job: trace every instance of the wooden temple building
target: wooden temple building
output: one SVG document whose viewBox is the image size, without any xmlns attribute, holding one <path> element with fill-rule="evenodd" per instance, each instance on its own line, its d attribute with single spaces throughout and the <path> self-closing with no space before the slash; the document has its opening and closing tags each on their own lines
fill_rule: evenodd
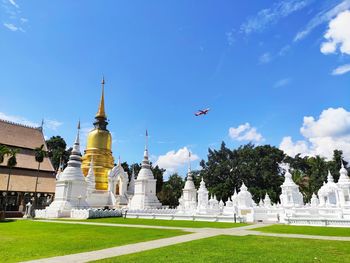
<svg viewBox="0 0 350 263">
<path fill-rule="evenodd" d="M 46 206 L 53 198 L 55 190 L 55 170 L 49 158 L 45 157 L 44 161 L 40 165 L 40 169 L 38 172 L 38 162 L 35 161 L 34 149 L 43 145 L 45 150 L 47 150 L 42 127 L 32 127 L 3 120 L 0 120 L 0 143 L 10 148 L 18 149 L 17 158 L 17 165 L 12 169 L 9 183 L 8 202 L 7 211 L 25 211 L 25 205 L 29 200 L 33 199 L 36 186 L 36 181 L 38 176 L 37 190 L 38 202 L 38 208 Z M 0 205 L 4 205 L 9 173 L 9 169 L 7 166 L 7 157 L 0 165 Z"/>
</svg>

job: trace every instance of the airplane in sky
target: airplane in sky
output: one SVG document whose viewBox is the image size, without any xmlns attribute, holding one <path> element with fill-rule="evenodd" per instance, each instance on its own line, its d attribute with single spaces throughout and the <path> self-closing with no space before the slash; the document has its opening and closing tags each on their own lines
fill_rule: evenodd
<svg viewBox="0 0 350 263">
<path fill-rule="evenodd" d="M 210 112 L 210 108 L 207 108 L 203 110 L 198 110 L 195 114 L 195 116 L 205 115 L 208 114 L 209 110 Z"/>
</svg>

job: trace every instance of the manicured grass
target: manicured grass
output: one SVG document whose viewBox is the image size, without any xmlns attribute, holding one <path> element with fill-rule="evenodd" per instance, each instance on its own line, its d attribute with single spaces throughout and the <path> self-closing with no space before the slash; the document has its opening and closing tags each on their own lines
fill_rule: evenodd
<svg viewBox="0 0 350 263">
<path fill-rule="evenodd" d="M 116 262 L 121 262 L 125 263 L 132 262 L 145 262 L 149 263 L 154 262 L 192 262 L 216 262 L 252 262 L 256 263 L 277 262 L 289 263 L 312 262 L 350 262 L 350 242 L 335 241 L 313 240 L 252 236 L 237 237 L 235 236 L 218 236 L 210 238 L 203 239 L 162 248 L 98 261 L 106 263 Z"/>
<path fill-rule="evenodd" d="M 331 236 L 346 236 L 346 237 L 350 236 L 350 228 L 342 228 L 328 227 L 306 226 L 302 226 L 280 225 L 270 225 L 272 226 L 268 226 L 260 228 L 255 228 L 254 230 L 263 232 L 274 233 L 296 234 L 312 235 Z"/>
<path fill-rule="evenodd" d="M 50 223 L 23 220 L 19 221 L 5 222 L 0 222 L 0 262 L 14 262 L 68 254 L 94 250 L 111 247 L 151 240 L 186 234 L 186 232 L 178 230 L 143 229 L 139 228 L 115 227 L 97 226 L 57 223 Z"/>
<path fill-rule="evenodd" d="M 239 227 L 247 225 L 242 223 L 231 223 L 209 222 L 198 221 L 176 220 L 170 220 L 148 219 L 140 219 L 116 217 L 108 218 L 89 219 L 85 221 L 92 222 L 106 223 L 125 224 L 140 225 L 161 226 L 178 227 L 199 228 L 230 228 Z"/>
</svg>

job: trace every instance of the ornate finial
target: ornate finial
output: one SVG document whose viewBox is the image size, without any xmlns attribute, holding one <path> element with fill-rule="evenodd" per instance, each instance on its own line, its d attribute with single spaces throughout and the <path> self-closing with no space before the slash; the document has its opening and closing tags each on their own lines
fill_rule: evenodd
<svg viewBox="0 0 350 263">
<path fill-rule="evenodd" d="M 330 171 L 331 170 L 328 170 L 327 181 L 328 182 L 334 182 L 333 176 L 332 175 Z"/>
<path fill-rule="evenodd" d="M 102 88 L 102 90 L 100 102 L 97 114 L 96 114 L 95 118 L 101 118 L 106 119 L 107 117 L 105 113 L 104 100 L 104 87 L 105 81 L 103 76 L 101 84 Z"/>
<path fill-rule="evenodd" d="M 145 137 L 146 142 L 145 143 L 144 158 L 142 162 L 142 167 L 145 168 L 150 168 L 150 166 L 148 154 L 148 132 L 146 128 L 146 137 L 145 135 L 146 139 Z"/>
<path fill-rule="evenodd" d="M 104 75 L 103 76 L 101 83 L 104 87 L 105 82 Z"/>
<path fill-rule="evenodd" d="M 191 153 L 189 150 L 188 155 L 188 172 L 191 172 Z"/>
</svg>

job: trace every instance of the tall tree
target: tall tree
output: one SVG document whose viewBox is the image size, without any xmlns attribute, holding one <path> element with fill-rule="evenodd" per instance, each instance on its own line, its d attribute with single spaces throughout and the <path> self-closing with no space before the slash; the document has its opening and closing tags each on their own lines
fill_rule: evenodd
<svg viewBox="0 0 350 263">
<path fill-rule="evenodd" d="M 47 154 L 44 148 L 44 145 L 41 145 L 41 146 L 34 149 L 35 155 L 35 161 L 38 162 L 38 166 L 36 179 L 34 195 L 34 207 L 37 207 L 37 191 L 38 181 L 40 170 L 40 166 L 44 159 Z"/>
</svg>

